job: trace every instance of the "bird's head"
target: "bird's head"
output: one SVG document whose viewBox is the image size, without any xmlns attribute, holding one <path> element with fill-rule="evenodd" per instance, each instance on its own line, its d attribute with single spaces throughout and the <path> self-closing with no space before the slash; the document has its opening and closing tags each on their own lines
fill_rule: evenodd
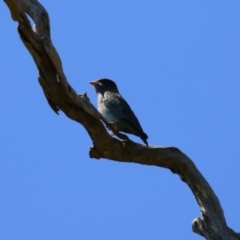
<svg viewBox="0 0 240 240">
<path fill-rule="evenodd" d="M 93 85 L 97 93 L 105 94 L 103 93 L 106 91 L 110 91 L 115 93 L 119 93 L 118 90 L 116 83 L 113 81 L 112 80 L 103 78 L 104 79 L 100 79 L 96 81 L 88 82 L 92 85 Z"/>
</svg>

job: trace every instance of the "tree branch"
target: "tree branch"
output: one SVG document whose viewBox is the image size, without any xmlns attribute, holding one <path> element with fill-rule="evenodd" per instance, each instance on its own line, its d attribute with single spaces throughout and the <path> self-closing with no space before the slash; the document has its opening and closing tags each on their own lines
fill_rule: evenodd
<svg viewBox="0 0 240 240">
<path fill-rule="evenodd" d="M 90 102 L 86 93 L 78 95 L 68 82 L 62 68 L 62 64 L 59 56 L 51 41 L 50 34 L 50 22 L 48 14 L 44 7 L 36 0 L 4 0 L 10 11 L 13 20 L 18 22 L 18 32 L 22 41 L 32 56 L 39 71 L 39 75 L 38 79 L 49 104 L 53 111 L 57 113 L 61 110 L 71 119 L 83 125 L 93 141 L 93 147 L 91 147 L 89 154 L 91 158 L 104 158 L 122 162 L 126 162 L 137 163 L 147 165 L 152 165 L 169 169 L 174 173 L 178 174 L 182 180 L 188 185 L 194 195 L 199 206 L 202 216 L 193 220 L 192 225 L 193 231 L 203 236 L 207 239 L 236 239 L 240 240 L 240 234 L 236 233 L 227 226 L 223 211 L 219 201 L 209 184 L 198 170 L 192 161 L 183 153 L 178 149 L 174 147 L 159 147 L 155 146 L 147 147 L 133 142 L 129 140 L 121 140 L 111 137 L 106 130 L 104 124 L 111 128 L 109 124 Z M 28 19 L 27 15 L 31 17 L 36 25 L 32 28 Z M 118 134 L 119 138 L 124 138 L 124 135 Z"/>
</svg>

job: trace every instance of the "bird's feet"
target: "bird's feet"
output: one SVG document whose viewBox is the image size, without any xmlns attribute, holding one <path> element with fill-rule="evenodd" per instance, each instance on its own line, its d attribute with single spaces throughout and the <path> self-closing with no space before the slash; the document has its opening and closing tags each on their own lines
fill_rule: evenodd
<svg viewBox="0 0 240 240">
<path fill-rule="evenodd" d="M 116 123 L 114 122 L 108 122 L 108 127 L 109 129 L 114 128 L 115 130 Z"/>
<path fill-rule="evenodd" d="M 119 137 L 119 138 L 124 140 L 125 141 L 129 141 L 128 135 L 127 137 L 126 135 L 119 132 L 116 128 L 116 122 L 108 122 L 108 127 L 107 125 L 108 129 L 109 129 L 111 130 L 110 135 L 110 136 L 114 137 L 112 136 L 116 136 Z"/>
<path fill-rule="evenodd" d="M 117 134 L 119 132 L 117 131 L 115 125 L 116 127 L 116 123 L 114 122 L 108 122 L 108 126 L 107 126 L 110 131 L 111 129 L 110 135 L 113 136 Z"/>
<path fill-rule="evenodd" d="M 115 134 L 112 130 L 112 132 L 110 132 L 110 136 L 113 136 L 111 137 L 115 136 Z"/>
</svg>

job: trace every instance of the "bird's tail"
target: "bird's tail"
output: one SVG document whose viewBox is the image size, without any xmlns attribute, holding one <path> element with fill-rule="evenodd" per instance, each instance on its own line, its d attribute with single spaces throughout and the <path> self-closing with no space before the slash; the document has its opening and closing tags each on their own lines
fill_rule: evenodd
<svg viewBox="0 0 240 240">
<path fill-rule="evenodd" d="M 143 131 L 143 135 L 142 133 L 140 137 L 143 142 L 148 146 L 148 143 L 146 139 L 148 139 L 147 133 L 146 135 Z"/>
</svg>

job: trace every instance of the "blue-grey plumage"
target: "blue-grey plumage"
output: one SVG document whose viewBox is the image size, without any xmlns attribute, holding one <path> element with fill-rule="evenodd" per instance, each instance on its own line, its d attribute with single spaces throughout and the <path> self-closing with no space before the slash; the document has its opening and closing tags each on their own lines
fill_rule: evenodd
<svg viewBox="0 0 240 240">
<path fill-rule="evenodd" d="M 108 122 L 114 123 L 116 130 L 121 131 L 127 133 L 133 134 L 141 138 L 144 143 L 148 146 L 147 138 L 149 137 L 145 134 L 137 118 L 132 110 L 128 104 L 125 100 L 120 94 L 118 90 L 117 85 L 112 80 L 106 79 L 101 79 L 94 82 L 90 82 L 95 88 L 97 94 L 98 102 L 98 111 L 105 117 Z"/>
</svg>

